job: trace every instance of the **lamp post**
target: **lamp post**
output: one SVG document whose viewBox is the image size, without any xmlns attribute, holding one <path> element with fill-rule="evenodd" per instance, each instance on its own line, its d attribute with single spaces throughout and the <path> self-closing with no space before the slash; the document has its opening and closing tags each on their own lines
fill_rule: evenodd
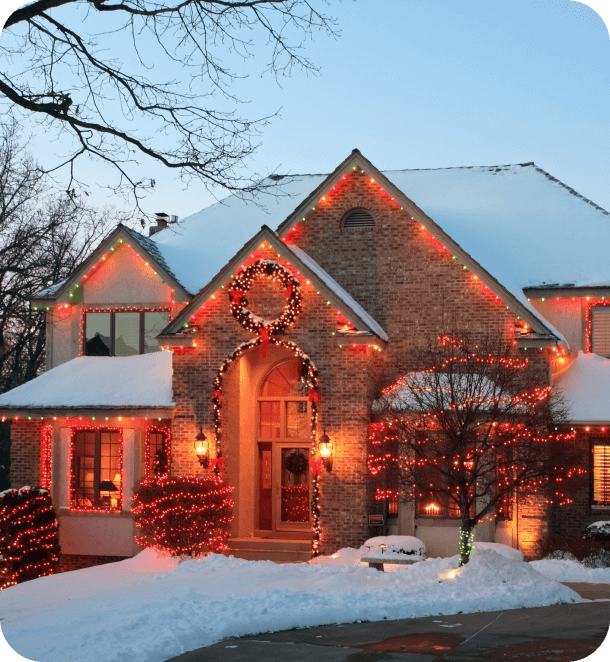
<svg viewBox="0 0 610 662">
<path fill-rule="evenodd" d="M 197 435 L 194 442 L 194 446 L 197 457 L 200 464 L 204 469 L 208 469 L 209 465 L 209 445 L 205 435 L 200 427 L 200 431 Z"/>
<path fill-rule="evenodd" d="M 320 438 L 318 448 L 320 456 L 323 461 L 325 468 L 327 472 L 331 472 L 333 464 L 333 445 L 325 431 L 324 430 L 324 434 Z"/>
</svg>

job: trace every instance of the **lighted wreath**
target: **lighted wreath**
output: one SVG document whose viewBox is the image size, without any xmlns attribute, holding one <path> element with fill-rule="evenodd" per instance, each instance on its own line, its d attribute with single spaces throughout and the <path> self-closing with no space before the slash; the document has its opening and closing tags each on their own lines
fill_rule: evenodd
<svg viewBox="0 0 610 662">
<path fill-rule="evenodd" d="M 308 460 L 302 453 L 295 451 L 287 456 L 285 460 L 285 469 L 296 476 L 299 476 L 305 472 L 309 464 Z"/>
<path fill-rule="evenodd" d="M 298 280 L 284 266 L 269 260 L 259 260 L 244 270 L 240 271 L 231 284 L 229 294 L 232 314 L 245 329 L 258 333 L 262 336 L 277 335 L 293 325 L 296 317 L 301 312 L 302 300 L 301 289 Z M 284 289 L 284 295 L 286 303 L 280 317 L 271 321 L 266 320 L 250 311 L 247 307 L 249 302 L 246 296 L 254 281 L 259 278 L 265 278 L 279 283 Z"/>
</svg>

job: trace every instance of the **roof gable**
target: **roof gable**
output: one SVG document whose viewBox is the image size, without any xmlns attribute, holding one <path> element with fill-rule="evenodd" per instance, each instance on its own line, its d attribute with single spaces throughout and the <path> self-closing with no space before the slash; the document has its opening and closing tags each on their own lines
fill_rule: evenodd
<svg viewBox="0 0 610 662">
<path fill-rule="evenodd" d="M 267 241 L 273 250 L 294 266 L 323 293 L 327 300 L 349 320 L 357 330 L 375 335 L 384 341 L 389 340 L 386 332 L 324 269 L 302 250 L 285 244 L 276 233 L 264 225 L 257 235 L 244 245 L 240 251 L 228 262 L 191 302 L 166 328 L 158 337 L 160 343 L 166 342 L 182 330 L 190 318 L 221 286 L 244 261 L 263 241 Z M 187 340 L 181 339 L 181 344 L 188 344 Z"/>
<path fill-rule="evenodd" d="M 142 235 L 124 226 L 120 223 L 98 246 L 87 259 L 76 268 L 69 277 L 39 292 L 32 299 L 38 301 L 59 300 L 74 288 L 91 270 L 96 268 L 97 263 L 107 255 L 112 253 L 117 242 L 126 242 L 137 245 L 142 256 L 155 267 L 160 278 L 174 288 L 177 300 L 188 300 L 190 297 L 188 293 L 175 277 L 154 243 Z"/>
</svg>

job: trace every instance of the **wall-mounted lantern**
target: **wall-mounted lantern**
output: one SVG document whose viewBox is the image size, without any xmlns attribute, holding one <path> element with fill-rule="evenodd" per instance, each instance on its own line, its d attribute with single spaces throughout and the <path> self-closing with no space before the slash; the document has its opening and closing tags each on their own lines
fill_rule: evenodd
<svg viewBox="0 0 610 662">
<path fill-rule="evenodd" d="M 198 460 L 200 464 L 204 469 L 208 469 L 209 465 L 209 445 L 205 435 L 200 427 L 200 431 L 197 435 L 194 442 L 194 448 L 197 455 Z"/>
<path fill-rule="evenodd" d="M 322 459 L 327 472 L 331 472 L 333 463 L 333 445 L 325 431 L 324 430 L 324 434 L 320 437 L 318 448 L 321 459 Z"/>
</svg>

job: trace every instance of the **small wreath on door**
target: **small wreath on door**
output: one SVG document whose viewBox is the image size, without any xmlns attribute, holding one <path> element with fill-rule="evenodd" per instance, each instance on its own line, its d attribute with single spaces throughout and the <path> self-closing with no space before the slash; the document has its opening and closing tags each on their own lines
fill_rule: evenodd
<svg viewBox="0 0 610 662">
<path fill-rule="evenodd" d="M 285 467 L 288 471 L 296 476 L 302 475 L 307 469 L 309 464 L 307 459 L 300 451 L 295 451 L 286 457 L 285 462 Z"/>
</svg>

